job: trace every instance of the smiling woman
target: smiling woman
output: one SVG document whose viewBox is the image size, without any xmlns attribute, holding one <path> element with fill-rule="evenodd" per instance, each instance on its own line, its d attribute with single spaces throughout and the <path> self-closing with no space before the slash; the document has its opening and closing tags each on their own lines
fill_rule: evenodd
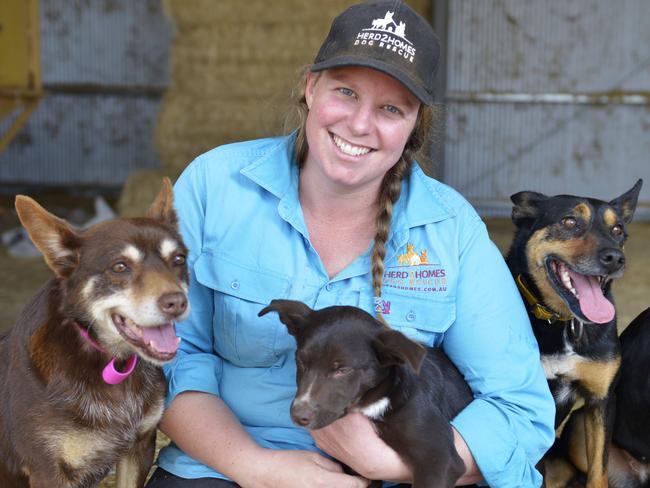
<svg viewBox="0 0 650 488">
<path fill-rule="evenodd" d="M 162 451 L 149 488 L 238 486 L 291 487 L 317 486 L 362 487 L 371 479 L 413 483 L 413 468 L 378 436 L 366 415 L 351 413 L 317 432 L 293 424 L 289 408 L 296 393 L 295 341 L 275 316 L 256 316 L 272 299 L 298 300 L 313 309 L 345 304 L 361 308 L 427 347 L 440 346 L 462 374 L 476 398 L 444 427 L 466 468 L 458 483 L 468 484 L 484 479 L 491 486 L 540 486 L 541 476 L 534 467 L 553 439 L 553 403 L 539 361 L 538 350 L 519 295 L 501 255 L 489 239 L 484 225 L 467 201 L 450 187 L 425 176 L 415 159 L 431 128 L 440 43 L 428 23 L 400 0 L 381 0 L 355 4 L 338 16 L 306 76 L 296 104 L 303 118 L 290 136 L 235 143 L 215 149 L 197 158 L 180 177 L 175 188 L 176 205 L 189 254 L 191 315 L 177 330 L 182 339 L 177 360 L 165 370 L 169 386 L 166 412 L 160 427 L 174 442 Z M 333 458 L 352 467 L 360 476 L 347 475 Z"/>
</svg>

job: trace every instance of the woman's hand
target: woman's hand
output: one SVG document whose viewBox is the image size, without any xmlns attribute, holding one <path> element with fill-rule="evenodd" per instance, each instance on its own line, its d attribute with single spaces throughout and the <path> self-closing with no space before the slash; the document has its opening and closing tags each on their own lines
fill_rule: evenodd
<svg viewBox="0 0 650 488">
<path fill-rule="evenodd" d="M 358 413 L 351 413 L 326 427 L 311 432 L 317 446 L 325 452 L 348 466 L 361 475 L 371 480 L 380 480 L 402 482 L 410 482 L 412 477 L 410 468 L 406 466 L 396 452 L 380 439 L 375 430 L 373 424 L 365 415 Z"/>
<path fill-rule="evenodd" d="M 251 468 L 246 475 L 242 474 L 238 482 L 243 488 L 303 488 L 307 486 L 312 488 L 366 488 L 370 481 L 359 476 L 352 476 L 343 473 L 341 465 L 317 453 L 306 451 L 300 451 L 263 449 L 256 459 L 251 461 Z"/>
</svg>

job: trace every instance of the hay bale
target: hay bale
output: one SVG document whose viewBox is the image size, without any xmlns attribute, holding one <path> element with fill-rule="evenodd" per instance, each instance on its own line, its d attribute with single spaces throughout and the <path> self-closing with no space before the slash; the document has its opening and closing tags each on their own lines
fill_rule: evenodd
<svg viewBox="0 0 650 488">
<path fill-rule="evenodd" d="M 176 176 L 197 155 L 220 144 L 282 133 L 283 120 L 290 109 L 288 96 L 297 83 L 300 69 L 312 61 L 329 28 L 331 20 L 346 7 L 357 2 L 349 0 L 330 0 L 326 3 L 307 0 L 251 0 L 244 2 L 233 0 L 165 0 L 165 9 L 176 28 L 177 34 L 172 47 L 172 84 L 162 102 L 154 139 L 165 173 Z M 419 0 L 408 3 L 426 17 L 430 18 L 430 1 Z"/>
<path fill-rule="evenodd" d="M 124 186 L 117 204 L 117 210 L 120 217 L 135 217 L 144 215 L 162 187 L 162 177 L 170 175 L 158 170 L 143 170 L 131 174 Z"/>
</svg>

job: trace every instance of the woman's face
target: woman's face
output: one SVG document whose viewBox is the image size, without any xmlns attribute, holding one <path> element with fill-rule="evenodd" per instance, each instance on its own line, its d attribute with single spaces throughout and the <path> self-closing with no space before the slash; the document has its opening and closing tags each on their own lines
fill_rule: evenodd
<svg viewBox="0 0 650 488">
<path fill-rule="evenodd" d="M 384 175 L 401 157 L 404 147 L 415 126 L 420 105 L 418 99 L 398 81 L 374 69 L 359 67 L 345 67 L 325 70 L 318 76 L 311 73 L 308 79 L 305 94 L 309 110 L 306 121 L 306 136 L 309 148 L 303 171 L 309 172 L 323 184 L 330 184 L 336 187 L 355 189 L 378 189 Z"/>
</svg>

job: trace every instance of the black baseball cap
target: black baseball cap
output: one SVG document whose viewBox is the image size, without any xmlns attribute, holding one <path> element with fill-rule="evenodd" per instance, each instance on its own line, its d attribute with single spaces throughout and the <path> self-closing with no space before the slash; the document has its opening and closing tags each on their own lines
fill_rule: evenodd
<svg viewBox="0 0 650 488">
<path fill-rule="evenodd" d="M 358 66 L 373 68 L 391 76 L 403 84 L 422 102 L 428 105 L 434 104 L 435 80 L 440 54 L 440 43 L 430 24 L 404 2 L 399 0 L 380 0 L 360 3 L 350 7 L 333 20 L 330 30 L 315 59 L 310 71 L 315 72 L 337 67 Z"/>
</svg>

